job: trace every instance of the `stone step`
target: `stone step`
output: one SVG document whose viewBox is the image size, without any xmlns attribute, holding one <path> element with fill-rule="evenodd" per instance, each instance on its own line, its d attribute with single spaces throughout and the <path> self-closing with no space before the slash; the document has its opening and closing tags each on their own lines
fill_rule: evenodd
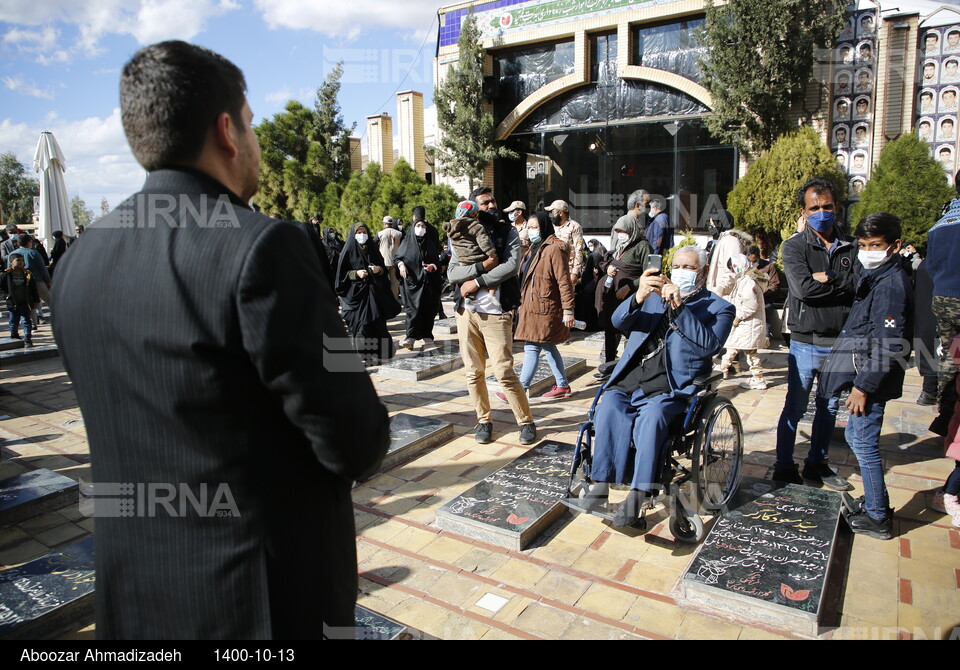
<svg viewBox="0 0 960 670">
<path fill-rule="evenodd" d="M 437 510 L 435 525 L 439 528 L 513 550 L 522 550 L 566 510 L 560 501 L 566 492 L 575 445 L 549 441 L 539 444 Z"/>
<path fill-rule="evenodd" d="M 358 605 L 355 608 L 355 616 L 356 626 L 353 632 L 353 639 L 360 640 L 415 640 L 436 639 L 408 626 L 400 623 L 362 606 Z"/>
<path fill-rule="evenodd" d="M 24 344 L 22 339 L 8 338 L 0 338 L 0 352 L 22 349 Z"/>
<path fill-rule="evenodd" d="M 556 382 L 554 375 L 547 362 L 545 353 L 541 353 L 539 364 L 530 386 L 530 397 L 535 397 L 551 389 Z M 580 358 L 562 357 L 565 373 L 569 381 L 587 371 L 587 364 L 585 359 Z M 501 390 L 499 383 L 493 375 L 489 375 L 487 379 L 488 389 L 492 392 Z M 520 364 L 514 366 L 515 373 L 520 376 L 522 369 L 523 353 L 515 355 L 515 360 L 521 360 Z"/>
<path fill-rule="evenodd" d="M 0 351 L 0 364 L 11 364 L 27 362 L 57 357 L 59 356 L 59 349 L 54 343 L 50 345 L 39 345 L 6 351 Z"/>
<path fill-rule="evenodd" d="M 839 590 L 849 552 L 849 538 L 840 533 L 841 494 L 830 490 L 744 477 L 736 494 L 719 516 L 682 580 L 682 593 L 688 603 L 755 621 L 768 626 L 812 636 L 819 635 L 819 625 L 833 625 L 823 619 L 835 614 L 838 606 Z"/>
<path fill-rule="evenodd" d="M 38 469 L 0 481 L 0 526 L 16 523 L 20 521 L 57 508 L 78 500 L 78 483 L 72 479 L 47 469 Z"/>
<path fill-rule="evenodd" d="M 95 578 L 94 567 L 94 540 L 92 536 L 21 566 L 0 572 L 0 640 L 42 640 L 56 638 L 65 633 L 78 630 L 93 622 Z"/>
<path fill-rule="evenodd" d="M 390 423 L 391 442 L 386 456 L 380 470 L 387 470 L 402 462 L 409 460 L 424 451 L 445 442 L 453 436 L 454 430 L 452 424 L 437 419 L 401 413 L 391 416 Z"/>
</svg>

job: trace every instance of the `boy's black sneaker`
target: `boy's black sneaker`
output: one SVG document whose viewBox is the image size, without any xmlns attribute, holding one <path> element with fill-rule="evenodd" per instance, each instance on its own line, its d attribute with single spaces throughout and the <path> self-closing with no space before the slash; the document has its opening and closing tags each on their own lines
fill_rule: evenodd
<svg viewBox="0 0 960 670">
<path fill-rule="evenodd" d="M 478 423 L 475 430 L 475 438 L 478 444 L 486 444 L 492 442 L 492 432 L 493 424 L 492 423 Z"/>
<path fill-rule="evenodd" d="M 818 463 L 805 463 L 802 475 L 803 479 L 820 484 L 833 490 L 843 491 L 853 490 L 853 486 L 829 467 L 827 461 L 822 461 Z"/>
<path fill-rule="evenodd" d="M 889 540 L 892 536 L 892 515 L 888 510 L 888 515 L 882 520 L 877 520 L 867 514 L 866 510 L 862 509 L 845 515 L 846 521 L 852 532 L 856 534 L 863 534 L 881 540 Z"/>
<path fill-rule="evenodd" d="M 18 334 L 11 334 L 10 337 L 12 339 L 22 339 L 22 337 Z"/>
<path fill-rule="evenodd" d="M 792 465 L 786 468 L 775 468 L 772 476 L 772 480 L 789 484 L 794 484 L 803 485 L 804 481 L 799 472 L 799 466 L 794 462 Z"/>
</svg>

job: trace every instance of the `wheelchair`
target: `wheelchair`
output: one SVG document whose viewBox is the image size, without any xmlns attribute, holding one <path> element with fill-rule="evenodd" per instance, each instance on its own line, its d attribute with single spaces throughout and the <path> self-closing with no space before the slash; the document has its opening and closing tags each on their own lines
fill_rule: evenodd
<svg viewBox="0 0 960 670">
<path fill-rule="evenodd" d="M 723 376 L 721 372 L 697 377 L 693 383 L 698 389 L 685 413 L 677 416 L 670 425 L 669 444 L 663 448 L 658 490 L 648 498 L 634 527 L 643 531 L 647 528 L 646 513 L 662 502 L 670 511 L 669 530 L 678 541 L 697 544 L 705 536 L 702 515 L 713 515 L 722 509 L 735 493 L 739 483 L 743 459 L 743 430 L 740 415 L 730 400 L 718 394 L 716 386 Z M 602 385 L 589 410 L 588 421 L 580 427 L 566 492 L 561 502 L 576 513 L 588 513 L 612 522 L 614 511 L 586 507 L 581 499 L 591 481 L 592 445 L 595 434 L 593 422 L 597 405 L 607 385 Z M 614 366 L 613 362 L 600 367 Z"/>
</svg>

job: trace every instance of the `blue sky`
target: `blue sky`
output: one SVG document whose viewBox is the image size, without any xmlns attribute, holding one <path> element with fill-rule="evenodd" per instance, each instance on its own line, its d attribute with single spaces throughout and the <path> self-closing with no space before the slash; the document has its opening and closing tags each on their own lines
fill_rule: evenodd
<svg viewBox="0 0 960 670">
<path fill-rule="evenodd" d="M 182 39 L 211 48 L 235 62 L 246 74 L 249 100 L 257 121 L 279 112 L 290 98 L 312 105 L 315 90 L 338 59 L 346 61 L 340 100 L 347 123 L 357 122 L 356 137 L 364 133 L 366 116 L 384 111 L 396 115 L 395 90 L 422 90 L 426 106 L 432 105 L 432 63 L 435 50 L 437 0 L 358 0 L 333 2 L 329 0 L 5 0 L 0 6 L 0 152 L 13 151 L 30 170 L 40 131 L 49 130 L 55 133 L 67 160 L 66 182 L 70 197 L 79 194 L 98 213 L 101 197 L 107 197 L 112 208 L 142 185 L 144 173 L 129 153 L 119 120 L 118 91 L 119 70 L 140 46 L 167 39 Z"/>
</svg>

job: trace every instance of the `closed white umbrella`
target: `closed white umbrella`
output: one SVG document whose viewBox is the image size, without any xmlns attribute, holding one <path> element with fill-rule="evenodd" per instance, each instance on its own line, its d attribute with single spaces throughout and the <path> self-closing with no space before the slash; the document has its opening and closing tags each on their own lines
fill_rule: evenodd
<svg viewBox="0 0 960 670">
<path fill-rule="evenodd" d="M 76 233 L 71 208 L 64 181 L 65 159 L 55 138 L 51 132 L 46 131 L 41 134 L 35 154 L 34 165 L 35 170 L 41 173 L 40 180 L 39 218 L 38 237 L 48 245 L 54 231 L 60 230 L 68 237 L 74 237 Z"/>
</svg>

